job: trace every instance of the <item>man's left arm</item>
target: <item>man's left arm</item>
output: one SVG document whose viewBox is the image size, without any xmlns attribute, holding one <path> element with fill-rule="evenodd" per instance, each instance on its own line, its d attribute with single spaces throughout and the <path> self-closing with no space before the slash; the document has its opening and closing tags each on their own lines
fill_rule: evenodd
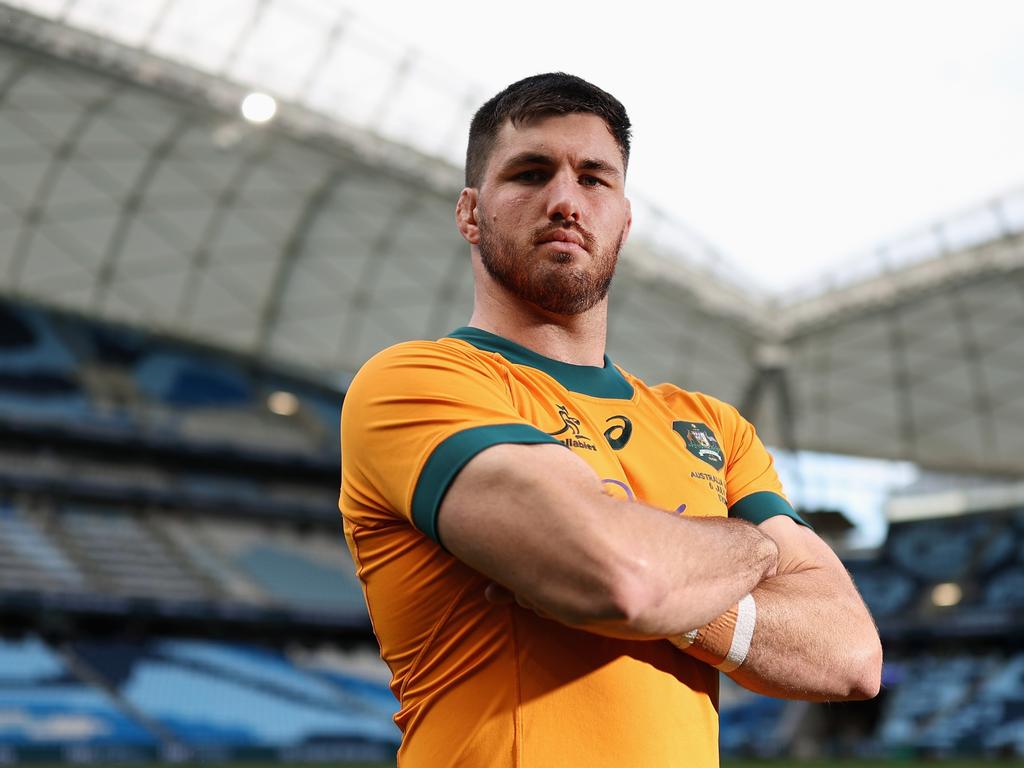
<svg viewBox="0 0 1024 768">
<path fill-rule="evenodd" d="M 777 542 L 780 554 L 777 574 L 762 580 L 738 610 L 733 611 L 698 631 L 694 642 L 684 651 L 713 665 L 725 657 L 734 636 L 753 629 L 741 665 L 726 674 L 751 691 L 778 697 L 816 701 L 867 699 L 879 693 L 882 651 L 876 627 L 845 568 L 828 545 L 812 531 L 784 515 L 776 515 L 761 522 L 758 527 Z M 689 641 L 675 641 L 680 647 Z"/>
</svg>

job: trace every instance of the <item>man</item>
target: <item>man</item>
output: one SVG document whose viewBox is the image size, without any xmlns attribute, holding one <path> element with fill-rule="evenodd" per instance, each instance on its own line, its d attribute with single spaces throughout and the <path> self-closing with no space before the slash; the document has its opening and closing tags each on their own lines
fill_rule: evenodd
<svg viewBox="0 0 1024 768">
<path fill-rule="evenodd" d="M 345 398 L 342 422 L 342 509 L 347 537 L 400 707 L 395 719 L 405 735 L 397 758 L 402 768 L 583 766 L 601 768 L 717 765 L 717 669 L 757 692 L 815 700 L 871 697 L 879 690 L 881 651 L 874 625 L 843 567 L 825 544 L 804 526 L 783 496 L 770 458 L 748 423 L 730 405 L 668 385 L 651 386 L 612 365 L 605 355 L 608 287 L 632 218 L 624 190 L 631 124 L 615 98 L 577 77 L 549 73 L 515 83 L 482 106 L 471 125 L 464 189 L 456 206 L 457 227 L 470 246 L 476 302 L 468 325 L 437 341 L 402 343 L 373 357 L 356 376 Z"/>
</svg>

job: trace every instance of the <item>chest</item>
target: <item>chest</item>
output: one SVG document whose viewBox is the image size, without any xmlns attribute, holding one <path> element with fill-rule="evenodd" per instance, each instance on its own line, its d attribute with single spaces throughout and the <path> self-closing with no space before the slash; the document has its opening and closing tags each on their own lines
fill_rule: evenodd
<svg viewBox="0 0 1024 768">
<path fill-rule="evenodd" d="M 552 436 L 589 464 L 601 479 L 606 493 L 619 498 L 640 501 L 662 509 L 693 515 L 727 515 L 726 458 L 722 442 L 715 426 L 701 413 L 674 412 L 658 399 L 637 397 L 632 400 L 603 399 L 577 395 L 564 391 L 543 393 L 532 391 L 520 392 L 516 404 L 518 411 L 539 429 Z"/>
</svg>

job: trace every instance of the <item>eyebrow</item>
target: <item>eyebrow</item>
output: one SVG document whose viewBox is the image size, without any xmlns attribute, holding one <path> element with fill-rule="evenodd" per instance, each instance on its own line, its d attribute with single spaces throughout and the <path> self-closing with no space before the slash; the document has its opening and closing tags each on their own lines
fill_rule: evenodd
<svg viewBox="0 0 1024 768">
<path fill-rule="evenodd" d="M 551 156 L 536 152 L 526 151 L 511 157 L 504 165 L 505 169 L 522 165 L 555 165 L 555 160 Z M 622 174 L 616 167 L 602 160 L 594 158 L 588 158 L 579 163 L 579 169 L 584 170 L 602 172 L 619 178 Z"/>
</svg>

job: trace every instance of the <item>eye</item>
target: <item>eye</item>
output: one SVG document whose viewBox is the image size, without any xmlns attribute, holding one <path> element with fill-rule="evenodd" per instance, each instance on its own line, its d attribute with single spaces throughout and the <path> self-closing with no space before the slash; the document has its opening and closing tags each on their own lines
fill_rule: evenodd
<svg viewBox="0 0 1024 768">
<path fill-rule="evenodd" d="M 585 186 L 589 186 L 593 187 L 602 186 L 604 182 L 596 176 L 585 175 L 580 177 L 580 183 Z"/>
<path fill-rule="evenodd" d="M 517 173 L 515 176 L 515 180 L 527 183 L 534 183 L 543 181 L 546 178 L 544 172 L 538 169 L 530 169 Z"/>
</svg>

